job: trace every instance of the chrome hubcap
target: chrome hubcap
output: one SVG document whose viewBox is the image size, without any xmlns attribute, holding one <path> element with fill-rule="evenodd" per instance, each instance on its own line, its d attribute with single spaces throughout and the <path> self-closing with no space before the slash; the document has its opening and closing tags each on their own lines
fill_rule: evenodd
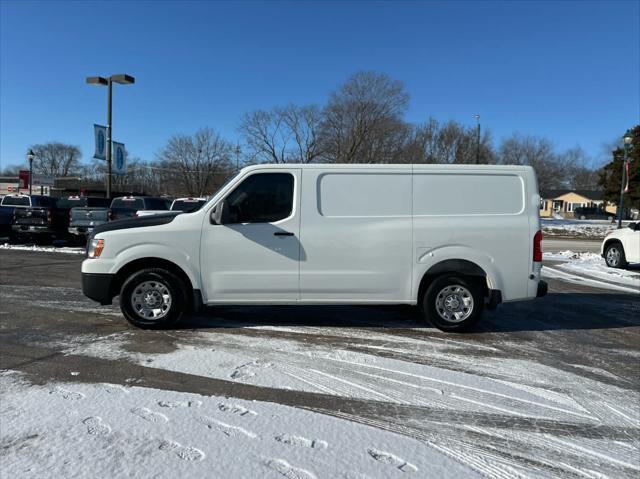
<svg viewBox="0 0 640 479">
<path fill-rule="evenodd" d="M 620 258 L 620 252 L 617 248 L 613 247 L 607 251 L 607 263 L 611 266 L 617 266 L 619 262 Z"/>
<path fill-rule="evenodd" d="M 167 286 L 160 282 L 156 281 L 148 281 L 142 283 L 135 288 L 131 298 L 131 305 L 138 316 L 145 319 L 160 319 L 164 317 L 170 309 L 172 302 L 171 294 Z"/>
<path fill-rule="evenodd" d="M 457 323 L 463 321 L 469 317 L 473 311 L 474 305 L 473 297 L 468 289 L 460 285 L 451 285 L 442 289 L 438 294 L 436 298 L 436 309 L 440 317 L 448 322 Z"/>
</svg>

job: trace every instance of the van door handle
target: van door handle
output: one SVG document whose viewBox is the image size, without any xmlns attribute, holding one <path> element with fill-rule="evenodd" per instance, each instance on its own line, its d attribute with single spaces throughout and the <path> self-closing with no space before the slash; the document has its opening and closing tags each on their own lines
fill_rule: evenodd
<svg viewBox="0 0 640 479">
<path fill-rule="evenodd" d="M 294 234 L 295 233 L 291 232 L 278 231 L 273 234 L 276 236 L 294 236 Z"/>
</svg>

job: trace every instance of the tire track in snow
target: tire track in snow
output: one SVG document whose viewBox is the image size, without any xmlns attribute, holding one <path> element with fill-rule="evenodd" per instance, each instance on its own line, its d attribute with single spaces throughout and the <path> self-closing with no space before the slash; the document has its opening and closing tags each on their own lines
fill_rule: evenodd
<svg viewBox="0 0 640 479">
<path fill-rule="evenodd" d="M 598 280 L 577 275 L 565 272 L 559 269 L 544 265 L 542 276 L 554 279 L 558 279 L 576 284 L 584 285 L 604 289 L 619 291 L 628 293 L 639 294 L 638 289 Z"/>
<path fill-rule="evenodd" d="M 328 357 L 327 359 L 338 362 L 349 364 L 356 366 L 384 371 L 399 375 L 406 376 L 447 385 L 454 387 L 478 392 L 492 396 L 499 397 L 536 406 L 547 409 L 591 420 L 596 419 L 592 415 L 588 415 L 527 399 L 510 396 L 506 394 L 481 388 L 454 382 L 442 379 L 425 376 L 413 373 L 396 370 L 367 364 L 363 364 L 335 358 Z"/>
</svg>

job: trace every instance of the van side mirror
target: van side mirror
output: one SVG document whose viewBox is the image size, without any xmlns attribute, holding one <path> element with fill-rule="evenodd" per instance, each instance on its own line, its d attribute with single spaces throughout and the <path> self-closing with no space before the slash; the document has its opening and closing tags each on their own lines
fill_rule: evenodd
<svg viewBox="0 0 640 479">
<path fill-rule="evenodd" d="M 226 199 L 221 200 L 212 211 L 210 217 L 210 224 L 222 225 L 228 223 L 229 217 L 229 208 Z"/>
</svg>

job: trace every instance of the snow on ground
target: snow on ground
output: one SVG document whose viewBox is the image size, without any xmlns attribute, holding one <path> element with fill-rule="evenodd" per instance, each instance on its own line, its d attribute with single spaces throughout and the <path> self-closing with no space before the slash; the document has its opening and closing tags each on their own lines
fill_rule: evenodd
<svg viewBox="0 0 640 479">
<path fill-rule="evenodd" d="M 564 219 L 546 219 L 541 219 L 543 236 L 550 237 L 567 237 L 578 238 L 601 239 L 605 237 L 610 232 L 617 228 L 617 224 L 606 220 L 586 220 Z M 628 222 L 624 222 L 626 225 Z"/>
<path fill-rule="evenodd" d="M 19 250 L 24 251 L 64 253 L 71 254 L 85 254 L 85 248 L 79 247 L 67 247 L 47 246 L 25 245 L 16 245 L 5 243 L 0 245 L 0 250 Z"/>
<path fill-rule="evenodd" d="M 639 392 L 620 388 L 593 378 L 607 375 L 592 371 L 596 376 L 576 374 L 561 368 L 521 359 L 490 357 L 480 344 L 477 352 L 482 360 L 470 361 L 472 344 L 418 339 L 362 330 L 357 332 L 359 349 L 371 348 L 372 353 L 348 349 L 349 338 L 340 337 L 339 328 L 285 327 L 253 327 L 267 332 L 275 329 L 289 332 L 289 338 L 219 332 L 192 332 L 187 341 L 177 340 L 177 350 L 164 354 L 131 353 L 126 332 L 68 347 L 66 354 L 80 354 L 110 359 L 126 358 L 145 366 L 264 387 L 317 393 L 343 398 L 355 398 L 382 405 L 387 409 L 399 407 L 417 411 L 411 418 L 368 420 L 368 424 L 408 435 L 425 441 L 481 474 L 490 477 L 537 477 L 541 462 L 547 470 L 563 471 L 588 477 L 632 477 L 640 471 L 640 465 L 629 457 L 640 454 L 637 440 L 632 433 L 616 433 L 620 441 L 579 432 L 597 428 L 614 431 L 632 431 L 640 425 Z M 348 343 L 346 347 L 310 343 L 304 339 L 320 328 L 324 337 L 335 336 Z M 353 420 L 358 419 L 345 413 L 342 417 Z M 529 459 L 539 465 L 533 470 Z M 422 468 L 405 455 L 404 459 Z M 382 357 L 382 352 L 398 357 Z M 438 411 L 428 417 L 427 411 Z M 376 472 L 370 477 L 383 477 Z M 534 427 L 522 427 L 530 422 Z M 442 477 L 435 473 L 428 476 Z"/>
<path fill-rule="evenodd" d="M 177 351 L 161 354 L 144 354 L 130 352 L 127 347 L 127 333 L 120 333 L 67 349 L 66 354 L 78 354 L 109 359 L 127 358 L 143 366 L 273 388 L 329 394 L 337 397 L 354 398 L 404 405 L 435 407 L 454 411 L 479 412 L 491 411 L 516 417 L 526 416 L 561 421 L 593 421 L 617 424 L 615 417 L 599 417 L 588 409 L 589 400 L 583 391 L 597 391 L 602 388 L 596 381 L 580 377 L 559 369 L 525 360 L 483 357 L 482 364 L 470 363 L 468 347 L 442 344 L 381 334 L 365 334 L 375 352 L 409 352 L 411 358 L 420 358 L 429 365 L 318 344 L 309 344 L 301 339 L 311 333 L 308 327 L 286 328 L 290 331 L 297 328 L 300 338 L 286 339 L 218 332 L 195 333 L 189 343 L 179 343 Z M 628 405 L 636 398 L 621 390 L 616 392 L 615 402 L 626 398 Z M 570 389 L 563 393 L 555 391 L 555 385 L 568 382 Z M 324 335 L 332 335 L 331 328 L 324 328 Z M 616 389 L 612 386 L 607 386 L 609 393 Z"/>
<path fill-rule="evenodd" d="M 604 259 L 598 253 L 565 251 L 557 253 L 544 253 L 543 260 L 562 261 L 562 264 L 551 266 L 547 265 L 543 266 L 542 273 L 544 277 L 559 279 L 570 282 L 590 285 L 596 287 L 640 294 L 640 267 L 629 270 L 611 268 L 607 266 Z"/>
<path fill-rule="evenodd" d="M 312 479 L 322 477 L 344 478 L 423 477 L 429 476 L 442 478 L 481 477 L 476 471 L 428 443 L 372 427 L 308 411 L 270 403 L 247 401 L 137 387 L 125 387 L 109 384 L 55 383 L 39 386 L 27 384 L 16 372 L 4 372 L 0 377 L 0 413 L 3 419 L 0 437 L 3 477 L 148 477 L 269 478 Z"/>
</svg>

